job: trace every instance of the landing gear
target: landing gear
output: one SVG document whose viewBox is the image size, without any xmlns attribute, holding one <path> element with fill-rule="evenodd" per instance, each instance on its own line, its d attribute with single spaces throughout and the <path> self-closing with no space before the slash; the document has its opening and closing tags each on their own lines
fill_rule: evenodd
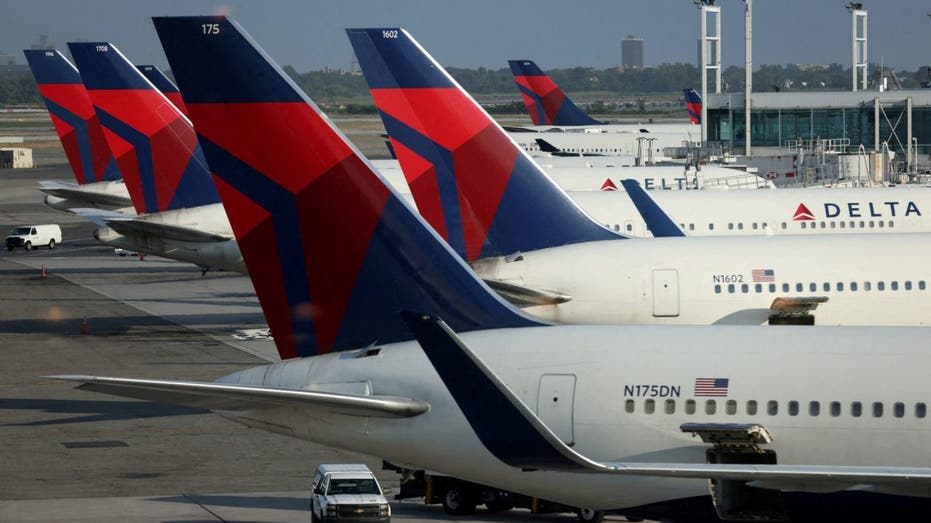
<svg viewBox="0 0 931 523">
<path fill-rule="evenodd" d="M 454 486 L 448 489 L 444 495 L 442 504 L 445 512 L 452 515 L 467 515 L 475 512 L 476 502 L 470 497 L 466 491 Z"/>
<path fill-rule="evenodd" d="M 604 512 L 590 509 L 580 508 L 577 513 L 578 519 L 583 523 L 601 523 L 603 520 L 605 515 Z"/>
</svg>

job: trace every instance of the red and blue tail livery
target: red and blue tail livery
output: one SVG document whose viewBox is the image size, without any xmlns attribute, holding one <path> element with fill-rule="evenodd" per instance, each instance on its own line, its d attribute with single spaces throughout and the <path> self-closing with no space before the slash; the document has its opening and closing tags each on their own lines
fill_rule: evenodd
<svg viewBox="0 0 931 523">
<path fill-rule="evenodd" d="M 591 125 L 600 125 L 604 123 L 590 117 L 576 105 L 569 98 L 548 75 L 544 72 L 531 60 L 508 60 L 514 78 L 534 125 L 580 126 Z"/>
<path fill-rule="evenodd" d="M 187 116 L 187 110 L 177 86 L 160 70 L 156 67 L 152 65 L 136 65 L 137 69 L 170 101 L 177 107 L 180 112 Z"/>
<path fill-rule="evenodd" d="M 393 191 L 337 129 L 237 23 L 222 16 L 154 18 L 155 27 L 194 124 L 282 360 L 413 338 L 400 313 L 406 310 L 428 311 L 441 316 L 458 330 L 540 325 L 495 296 Z"/>
<path fill-rule="evenodd" d="M 137 212 L 142 214 L 214 204 L 220 201 L 190 121 L 130 63 L 113 44 L 105 42 L 84 42 L 68 44 L 102 125 L 111 150 L 116 158 Z"/>
<path fill-rule="evenodd" d="M 688 88 L 687 89 L 683 89 L 686 105 L 691 124 L 701 124 L 702 102 L 702 97 L 694 88 Z"/>
<path fill-rule="evenodd" d="M 63 147 L 78 184 L 120 180 L 121 174 L 108 145 L 101 127 L 77 69 L 58 50 L 23 50 Z"/>
<path fill-rule="evenodd" d="M 396 28 L 347 29 L 358 60 L 419 210 L 440 235 L 466 260 L 502 255 L 586 241 L 613 239 L 620 237 L 591 220 L 508 136 L 500 127 L 405 30 Z"/>
</svg>

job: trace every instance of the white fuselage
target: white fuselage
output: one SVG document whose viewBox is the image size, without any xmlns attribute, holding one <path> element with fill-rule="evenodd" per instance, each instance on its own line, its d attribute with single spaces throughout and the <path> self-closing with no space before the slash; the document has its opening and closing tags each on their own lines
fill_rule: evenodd
<svg viewBox="0 0 931 523">
<path fill-rule="evenodd" d="M 555 433 L 582 455 L 598 461 L 704 463 L 707 445 L 678 428 L 686 422 L 762 424 L 772 435 L 779 464 L 927 467 L 931 464 L 931 452 L 926 444 L 931 431 L 925 414 L 931 388 L 925 374 L 931 361 L 925 329 L 794 327 L 762 330 L 757 327 L 623 327 L 560 326 L 464 333 L 461 340 Z M 313 417 L 292 407 L 257 410 L 229 416 L 260 428 L 380 457 L 413 468 L 427 468 L 469 480 L 572 505 L 603 509 L 619 509 L 709 494 L 707 481 L 539 471 L 527 472 L 506 465 L 484 448 L 416 341 L 386 346 L 373 357 L 341 353 L 287 361 L 234 374 L 219 381 L 270 387 L 337 391 L 362 390 L 367 383 L 372 394 L 410 397 L 430 404 L 427 414 L 401 420 L 333 415 Z M 700 397 L 695 391 L 696 378 L 728 378 L 729 385 L 723 397 Z M 809 483 L 785 488 L 826 492 L 852 488 L 856 485 Z M 883 493 L 929 497 L 928 487 L 889 486 Z M 560 409 L 548 406 L 558 396 Z M 501 420 L 501 430 L 508 430 L 508 420 Z"/>
<path fill-rule="evenodd" d="M 522 149 L 532 154 L 541 150 L 535 138 L 541 138 L 564 152 L 627 155 L 640 155 L 645 161 L 649 156 L 649 152 L 652 148 L 652 159 L 657 160 L 665 158 L 663 149 L 673 147 L 683 147 L 684 143 L 700 141 L 701 134 L 699 126 L 680 127 L 670 125 L 668 130 L 661 126 L 655 126 L 648 132 L 642 132 L 638 129 L 624 130 L 617 132 L 596 132 L 598 127 L 559 132 L 509 132 L 510 137 L 517 142 Z"/>
<path fill-rule="evenodd" d="M 926 325 L 931 307 L 931 266 L 926 262 L 931 253 L 931 234 L 917 234 L 784 236 L 730 238 L 724 237 L 635 239 L 593 242 L 527 252 L 515 257 L 484 259 L 471 264 L 481 279 L 496 280 L 568 295 L 573 298 L 564 304 L 530 307 L 526 311 L 560 323 L 634 324 L 766 324 L 775 298 L 825 297 L 829 299 L 813 313 L 819 325 Z"/>
<path fill-rule="evenodd" d="M 688 236 L 712 236 L 790 234 L 824 234 L 912 232 L 931 232 L 931 220 L 924 216 L 931 211 L 931 189 L 923 186 L 900 186 L 896 187 L 856 188 L 782 189 L 773 191 L 653 191 L 650 196 Z M 609 191 L 574 191 L 567 194 L 595 220 L 614 230 L 630 236 L 652 236 L 640 214 L 626 193 Z"/>
<path fill-rule="evenodd" d="M 196 241 L 162 234 L 144 232 L 120 233 L 109 227 L 101 227 L 95 233 L 95 237 L 102 242 L 113 246 L 177 260 L 193 263 L 199 266 L 231 271 L 247 274 L 246 268 L 236 240 L 232 239 L 223 241 Z M 135 217 L 136 221 L 182 227 L 225 236 L 233 237 L 232 229 L 222 204 L 218 204 L 172 210 Z"/>
</svg>

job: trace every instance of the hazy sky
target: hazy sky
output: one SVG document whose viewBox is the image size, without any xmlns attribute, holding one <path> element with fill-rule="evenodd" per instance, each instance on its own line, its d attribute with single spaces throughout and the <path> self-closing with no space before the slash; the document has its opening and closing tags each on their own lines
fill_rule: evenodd
<svg viewBox="0 0 931 523">
<path fill-rule="evenodd" d="M 337 1 L 291 0 L 241 1 L 173 0 L 146 1 L 118 0 L 3 0 L 0 27 L 0 51 L 13 54 L 19 63 L 25 62 L 20 51 L 37 42 L 39 34 L 45 34 L 62 50 L 72 40 L 113 41 L 132 61 L 168 67 L 149 16 L 230 13 L 281 65 L 291 65 L 301 72 L 328 66 L 348 68 L 353 54 L 343 29 L 347 27 L 405 26 L 444 66 L 504 68 L 508 58 L 531 58 L 545 69 L 579 65 L 605 68 L 619 64 L 620 40 L 629 34 L 645 38 L 645 63 L 695 62 L 700 20 L 692 0 L 447 0 Z M 754 4 L 754 64 L 819 63 L 851 64 L 851 21 L 843 0 L 757 0 Z M 931 62 L 929 3 L 912 0 L 865 1 L 869 14 L 869 60 L 911 70 Z M 740 0 L 717 0 L 723 12 L 724 65 L 744 63 L 744 3 Z"/>
</svg>

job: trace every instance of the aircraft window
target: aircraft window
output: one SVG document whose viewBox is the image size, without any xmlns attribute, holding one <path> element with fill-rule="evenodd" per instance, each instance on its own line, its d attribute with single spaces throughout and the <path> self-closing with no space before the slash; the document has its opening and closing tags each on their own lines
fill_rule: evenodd
<svg viewBox="0 0 931 523">
<path fill-rule="evenodd" d="M 728 228 L 729 230 L 733 230 L 734 228 L 734 224 L 732 223 L 728 223 Z"/>
<path fill-rule="evenodd" d="M 784 229 L 788 228 L 787 227 L 787 223 L 786 222 L 782 222 L 781 224 L 781 228 Z"/>
<path fill-rule="evenodd" d="M 807 223 L 803 221 L 803 222 L 800 223 L 802 229 L 806 229 L 807 227 Z"/>
<path fill-rule="evenodd" d="M 920 402 L 915 404 L 915 416 L 918 418 L 925 418 L 926 414 L 926 404 L 922 402 Z"/>
<path fill-rule="evenodd" d="M 705 405 L 705 413 L 708 415 L 712 415 L 716 413 L 716 401 L 714 400 L 706 400 Z"/>
<path fill-rule="evenodd" d="M 851 415 L 854 417 L 860 417 L 862 414 L 862 406 L 861 402 L 857 401 L 851 403 Z"/>
<path fill-rule="evenodd" d="M 844 289 L 844 283 L 842 282 L 837 282 L 836 285 L 837 291 L 843 291 Z"/>
<path fill-rule="evenodd" d="M 912 282 L 910 281 L 906 281 L 905 280 L 904 285 L 905 290 L 912 290 Z"/>
<path fill-rule="evenodd" d="M 822 221 L 821 220 L 820 225 L 821 229 L 825 229 L 826 227 L 826 222 Z"/>
<path fill-rule="evenodd" d="M 797 283 L 796 286 L 796 292 L 802 292 L 804 287 L 802 283 Z"/>
<path fill-rule="evenodd" d="M 771 400 L 767 402 L 767 414 L 771 416 L 777 415 L 778 413 L 778 402 L 773 400 Z"/>
<path fill-rule="evenodd" d="M 904 403 L 900 402 L 896 402 L 893 406 L 893 413 L 895 417 L 900 418 L 904 416 L 905 412 L 905 408 Z"/>
<path fill-rule="evenodd" d="M 918 283 L 918 286 L 919 290 L 925 290 L 926 286 L 926 284 L 924 280 L 920 280 Z"/>
<path fill-rule="evenodd" d="M 869 228 L 874 228 L 874 222 L 875 221 L 871 220 L 867 223 L 869 224 Z"/>
<path fill-rule="evenodd" d="M 772 283 L 770 283 L 769 286 L 769 292 L 771 293 L 775 293 L 776 291 L 776 284 Z"/>
<path fill-rule="evenodd" d="M 811 282 L 809 285 L 809 287 L 810 291 L 815 292 L 817 289 L 817 285 L 815 282 Z"/>
<path fill-rule="evenodd" d="M 752 228 L 753 230 L 757 230 L 758 226 L 759 225 L 755 222 L 752 223 Z"/>
<path fill-rule="evenodd" d="M 749 285 L 747 284 L 742 284 L 741 287 L 741 292 L 744 293 L 748 293 L 749 289 Z"/>
<path fill-rule="evenodd" d="M 877 282 L 877 290 L 879 291 L 883 291 L 885 288 L 885 283 L 881 281 Z"/>
<path fill-rule="evenodd" d="M 675 408 L 676 404 L 675 400 L 669 399 L 665 400 L 665 405 L 664 409 L 666 414 L 674 414 L 675 412 Z"/>
<path fill-rule="evenodd" d="M 762 223 L 762 228 L 765 229 L 767 229 L 768 224 L 765 222 Z"/>
<path fill-rule="evenodd" d="M 884 220 L 879 220 L 878 222 L 878 226 L 881 228 L 885 227 L 884 226 Z"/>
<path fill-rule="evenodd" d="M 839 227 L 843 229 L 846 225 L 846 222 L 842 221 L 840 222 L 839 223 Z"/>
<path fill-rule="evenodd" d="M 754 400 L 748 400 L 746 406 L 746 410 L 748 415 L 756 415 L 757 413 L 757 402 Z"/>
<path fill-rule="evenodd" d="M 626 230 L 629 232 L 632 232 L 632 224 L 627 224 L 626 226 Z"/>
<path fill-rule="evenodd" d="M 893 220 L 889 220 L 888 225 L 890 228 L 894 227 L 894 222 Z"/>
<path fill-rule="evenodd" d="M 788 402 L 788 413 L 790 416 L 794 416 L 798 415 L 799 411 L 799 406 L 798 402 L 793 400 Z"/>
<path fill-rule="evenodd" d="M 851 291 L 856 291 L 858 290 L 858 286 L 857 282 L 850 282 L 849 287 Z"/>
<path fill-rule="evenodd" d="M 892 281 L 890 284 L 891 291 L 892 290 L 898 290 L 898 282 L 896 281 Z"/>
<path fill-rule="evenodd" d="M 728 292 L 730 293 L 734 293 L 735 291 L 735 285 L 733 284 L 728 284 Z"/>
<path fill-rule="evenodd" d="M 696 410 L 696 404 L 695 400 L 690 399 L 685 401 L 685 410 L 686 414 L 694 414 Z"/>
<path fill-rule="evenodd" d="M 830 291 L 830 283 L 828 282 L 824 282 L 823 285 L 823 289 L 825 292 Z"/>
<path fill-rule="evenodd" d="M 865 223 L 862 219 L 859 223 L 859 227 L 861 228 L 865 228 Z"/>
<path fill-rule="evenodd" d="M 830 403 L 830 414 L 832 417 L 836 417 L 840 416 L 841 412 L 841 403 L 836 401 L 834 401 Z"/>
<path fill-rule="evenodd" d="M 836 222 L 833 222 L 833 220 L 830 224 L 830 228 L 835 229 L 836 227 Z"/>
<path fill-rule="evenodd" d="M 782 286 L 782 291 L 785 292 L 789 292 L 790 288 L 790 285 L 787 283 L 783 283 Z"/>
<path fill-rule="evenodd" d="M 708 225 L 708 229 L 710 230 L 714 230 L 714 225 L 713 223 L 709 223 Z"/>
<path fill-rule="evenodd" d="M 714 291 L 716 294 L 720 294 L 721 292 L 721 286 L 720 284 L 716 284 L 714 287 Z"/>
<path fill-rule="evenodd" d="M 820 414 L 820 402 L 816 401 L 813 401 L 809 402 L 809 415 L 812 416 L 819 416 Z"/>
<path fill-rule="evenodd" d="M 755 285 L 755 292 L 757 293 L 761 293 L 762 291 L 762 285 L 758 283 L 758 284 Z"/>
<path fill-rule="evenodd" d="M 732 415 L 736 414 L 737 410 L 737 402 L 734 400 L 728 400 L 725 406 L 725 410 L 728 415 Z"/>
<path fill-rule="evenodd" d="M 874 402 L 872 405 L 872 413 L 873 417 L 882 417 L 883 415 L 883 403 L 881 402 Z"/>
<path fill-rule="evenodd" d="M 633 413 L 635 409 L 635 401 L 632 399 L 627 399 L 625 403 L 625 412 L 628 413 Z"/>
<path fill-rule="evenodd" d="M 868 282 L 864 282 L 864 291 L 870 291 L 871 289 L 871 282 L 867 281 Z"/>
<path fill-rule="evenodd" d="M 741 222 L 737 224 L 738 231 L 739 230 L 743 230 L 743 223 Z"/>
<path fill-rule="evenodd" d="M 653 414 L 655 410 L 655 400 L 651 399 L 648 399 L 644 401 L 644 412 L 647 414 Z"/>
<path fill-rule="evenodd" d="M 694 223 L 690 223 L 689 225 L 689 229 L 690 231 L 694 231 L 695 228 Z"/>
<path fill-rule="evenodd" d="M 614 226 L 614 230 L 618 232 L 620 231 L 620 227 L 619 224 L 615 224 Z"/>
</svg>

